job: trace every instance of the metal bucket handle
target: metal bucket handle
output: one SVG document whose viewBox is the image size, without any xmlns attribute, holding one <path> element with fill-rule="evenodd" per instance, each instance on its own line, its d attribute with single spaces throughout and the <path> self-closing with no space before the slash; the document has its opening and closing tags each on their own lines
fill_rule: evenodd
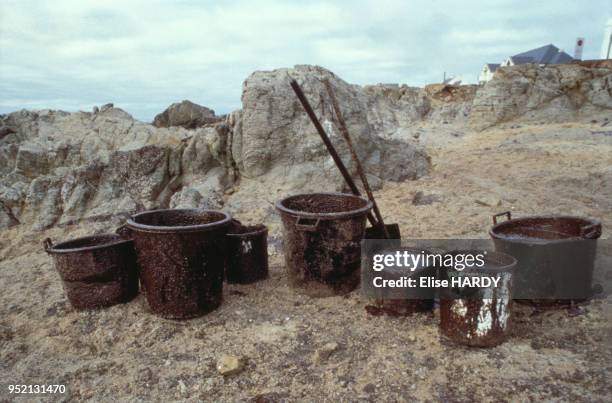
<svg viewBox="0 0 612 403">
<path fill-rule="evenodd" d="M 122 239 L 131 240 L 132 238 L 132 232 L 130 228 L 124 223 L 115 230 L 115 233 L 121 237 Z"/>
<path fill-rule="evenodd" d="M 495 226 L 497 223 L 497 218 L 501 216 L 506 216 L 507 218 L 507 220 L 511 220 L 511 212 L 509 211 L 504 211 L 506 212 L 499 213 L 492 216 L 492 219 Z"/>
<path fill-rule="evenodd" d="M 53 243 L 49 237 L 45 238 L 43 242 L 44 249 L 47 253 L 53 247 Z"/>
<path fill-rule="evenodd" d="M 582 238 L 591 239 L 595 237 L 600 233 L 601 227 L 599 223 L 594 223 L 587 225 L 580 228 L 580 237 Z"/>
<path fill-rule="evenodd" d="M 313 220 L 312 218 L 298 217 L 298 218 L 295 225 L 297 230 L 311 232 L 316 232 L 320 223 L 320 218 L 317 218 L 314 224 L 309 224 L 305 222 L 311 221 Z"/>
</svg>

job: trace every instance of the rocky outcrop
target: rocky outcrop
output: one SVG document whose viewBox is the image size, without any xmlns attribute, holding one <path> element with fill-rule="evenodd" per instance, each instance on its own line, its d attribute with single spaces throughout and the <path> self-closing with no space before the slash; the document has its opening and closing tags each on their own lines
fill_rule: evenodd
<svg viewBox="0 0 612 403">
<path fill-rule="evenodd" d="M 380 114 L 385 110 L 391 111 L 391 115 L 387 115 L 385 121 L 403 128 L 422 123 L 435 125 L 446 124 L 462 124 L 467 121 L 477 86 L 472 85 L 456 86 L 441 84 L 433 84 L 423 88 L 411 87 L 404 85 L 396 87 L 392 87 L 381 85 L 368 86 L 364 87 L 365 91 L 374 97 L 373 110 Z M 381 104 L 381 107 L 376 107 L 376 104 Z"/>
<path fill-rule="evenodd" d="M 163 128 L 179 126 L 188 129 L 192 129 L 204 126 L 208 124 L 215 123 L 221 120 L 221 118 L 215 116 L 214 111 L 210 109 L 187 100 L 170 105 L 165 111 L 155 116 L 153 123 L 155 127 Z"/>
<path fill-rule="evenodd" d="M 0 141 L 0 226 L 6 227 L 20 223 L 30 224 L 39 229 L 59 224 L 66 224 L 85 219 L 102 219 L 139 210 L 180 205 L 185 187 L 190 187 L 191 206 L 220 207 L 218 201 L 227 181 L 227 175 L 230 170 L 225 164 L 225 142 L 226 130 L 218 126 L 189 130 L 181 128 L 161 129 L 137 121 L 121 109 L 107 105 L 92 112 L 67 113 L 59 111 L 17 112 L 1 117 L 3 121 L 16 129 L 16 133 L 10 134 Z"/>
<path fill-rule="evenodd" d="M 324 86 L 323 79 L 328 79 L 333 87 L 358 153 L 374 182 L 385 180 L 398 181 L 417 178 L 427 173 L 429 168 L 429 158 L 420 145 L 397 135 L 401 128 L 399 119 L 392 120 L 387 118 L 395 113 L 383 97 L 378 97 L 358 86 L 346 83 L 330 71 L 314 66 L 296 66 L 295 68 L 253 73 L 243 84 L 242 102 L 243 108 L 241 112 L 233 115 L 234 126 L 232 130 L 232 155 L 239 171 L 250 178 L 271 182 L 281 188 L 291 188 L 305 190 L 338 189 L 344 183 L 316 131 L 288 83 L 292 77 L 297 80 L 349 169 L 354 168 L 345 143 L 337 131 L 331 107 L 331 103 Z"/>
<path fill-rule="evenodd" d="M 39 229 L 84 220 L 98 220 L 146 209 L 176 207 L 198 207 L 221 208 L 224 203 L 223 191 L 241 181 L 256 178 L 258 191 L 264 190 L 268 198 L 275 189 L 282 193 L 312 190 L 339 190 L 343 182 L 322 143 L 289 86 L 287 73 L 299 80 L 325 124 L 347 165 L 352 166 L 344 141 L 336 134 L 328 99 L 320 79 L 329 78 L 334 86 L 356 146 L 375 185 L 385 180 L 397 181 L 419 177 L 429 170 L 429 158 L 419 145 L 395 136 L 399 126 L 386 121 L 386 106 L 357 86 L 350 85 L 323 68 L 301 66 L 296 68 L 254 73 L 244 82 L 242 110 L 231 113 L 221 121 L 191 130 L 180 127 L 161 128 L 137 121 L 124 111 L 108 104 L 89 112 L 71 113 L 47 110 L 35 112 L 23 111 L 0 116 L 0 127 L 12 128 L 0 141 L 0 228 L 23 223 Z M 161 120 L 172 123 L 184 122 L 172 112 L 181 111 L 180 107 L 170 108 Z M 253 192 L 250 198 L 259 198 L 259 193 Z"/>
<path fill-rule="evenodd" d="M 612 111 L 612 69 L 603 65 L 590 66 L 578 64 L 540 66 L 528 64 L 516 66 L 499 68 L 492 79 L 478 91 L 472 105 L 469 122 L 473 128 L 483 129 L 499 123 L 519 119 L 526 121 L 566 122 L 601 114 L 609 116 Z"/>
<path fill-rule="evenodd" d="M 132 213 L 138 210 L 171 207 L 199 207 L 247 209 L 263 200 L 271 203 L 287 193 L 342 190 L 344 183 L 328 153 L 289 85 L 290 77 L 299 82 L 349 170 L 354 170 L 345 142 L 338 132 L 330 100 L 323 83 L 327 78 L 334 89 L 358 153 L 375 188 L 387 181 L 401 181 L 426 175 L 430 168 L 429 157 L 416 139 L 421 131 L 439 135 L 441 124 L 459 129 L 469 123 L 478 129 L 513 120 L 565 121 L 610 114 L 612 107 L 612 69 L 606 65 L 569 64 L 543 67 L 527 65 L 499 69 L 493 80 L 481 87 L 436 85 L 419 88 L 381 85 L 362 87 L 347 83 L 328 70 L 313 65 L 253 73 L 243 83 L 242 108 L 218 119 L 211 110 L 186 101 L 173 105 L 156 118 L 156 125 L 139 122 L 124 111 L 107 104 L 91 112 L 23 111 L 0 116 L 0 229 L 22 223 L 39 228 Z"/>
</svg>

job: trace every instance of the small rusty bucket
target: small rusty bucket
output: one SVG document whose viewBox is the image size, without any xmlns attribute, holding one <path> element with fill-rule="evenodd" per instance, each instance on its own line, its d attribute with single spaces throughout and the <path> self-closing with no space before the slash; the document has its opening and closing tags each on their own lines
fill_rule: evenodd
<svg viewBox="0 0 612 403">
<path fill-rule="evenodd" d="M 364 235 L 367 214 L 372 207 L 372 203 L 366 199 L 358 196 L 339 193 L 313 193 L 294 195 L 281 200 L 275 204 L 283 223 L 284 247 L 285 259 L 291 285 L 302 293 L 316 297 L 321 297 L 344 294 L 353 290 L 359 283 L 361 250 L 360 243 Z"/>
<path fill-rule="evenodd" d="M 190 209 L 168 209 L 143 212 L 132 216 L 118 232 L 127 229 L 133 238 L 140 268 L 140 278 L 148 304 L 153 313 L 168 319 L 188 319 L 203 315 L 215 309 L 221 304 L 226 244 L 226 235 L 231 219 L 229 215 L 221 211 Z"/>
<path fill-rule="evenodd" d="M 513 277 L 514 270 L 517 262 L 512 256 L 498 252 L 487 252 L 483 256 L 484 263 L 482 267 L 466 269 L 459 271 L 449 268 L 441 268 L 441 277 L 449 282 L 449 287 L 440 290 L 440 332 L 454 342 L 462 345 L 481 347 L 492 347 L 503 343 L 508 337 L 511 323 Z M 492 276 L 499 278 L 497 286 L 483 287 L 464 287 L 453 285 L 452 281 L 453 277 L 470 277 Z M 450 254 L 483 254 L 485 251 L 455 251 Z"/>
<path fill-rule="evenodd" d="M 138 294 L 138 270 L 132 241 L 123 239 L 119 236 L 114 234 L 103 234 L 79 238 L 60 243 L 54 245 L 49 238 L 44 240 L 44 250 L 53 257 L 54 265 L 62 280 L 64 290 L 71 305 L 77 310 L 96 309 L 130 301 Z"/>
<path fill-rule="evenodd" d="M 535 216 L 513 219 L 509 211 L 493 216 L 493 226 L 489 232 L 494 242 L 496 250 L 514 256 L 518 261 L 515 278 L 515 299 L 540 306 L 565 306 L 591 298 L 595 292 L 592 283 L 597 241 L 601 234 L 601 225 L 597 220 L 568 216 Z M 507 216 L 507 221 L 497 223 L 498 216 Z"/>
<path fill-rule="evenodd" d="M 267 240 L 268 230 L 266 226 L 261 224 L 249 226 L 242 225 L 238 220 L 232 220 L 232 224 L 227 235 L 226 281 L 231 284 L 248 284 L 268 278 L 268 259 Z"/>
<path fill-rule="evenodd" d="M 369 309 L 376 314 L 385 313 L 391 316 L 408 316 L 417 313 L 430 312 L 434 309 L 435 290 L 433 287 L 429 288 L 425 287 L 401 287 L 390 289 L 376 289 L 375 296 L 373 299 L 374 305 L 377 309 Z M 365 271 L 367 278 L 362 279 L 372 285 L 375 277 L 379 277 L 383 280 L 399 280 L 405 277 L 412 279 L 419 285 L 422 277 L 437 278 L 437 268 L 433 265 L 428 266 L 419 260 L 419 266 L 409 269 L 402 267 L 388 267 L 381 271 L 375 273 L 370 270 Z M 407 253 L 417 255 L 431 253 L 428 251 L 410 247 L 400 247 L 402 246 L 388 249 L 381 249 L 378 253 L 382 254 L 391 253 Z M 372 267 L 371 261 L 366 267 Z"/>
</svg>

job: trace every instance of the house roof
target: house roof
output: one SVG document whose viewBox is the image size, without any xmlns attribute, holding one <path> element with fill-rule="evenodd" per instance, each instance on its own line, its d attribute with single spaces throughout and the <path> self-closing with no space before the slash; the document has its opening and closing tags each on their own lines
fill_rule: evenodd
<svg viewBox="0 0 612 403">
<path fill-rule="evenodd" d="M 511 56 L 511 59 L 514 64 L 524 64 L 528 63 L 541 64 L 560 64 L 567 63 L 573 60 L 573 58 L 552 44 L 544 46 Z"/>
<path fill-rule="evenodd" d="M 495 72 L 496 70 L 500 65 L 501 64 L 487 63 L 487 66 L 490 72 Z"/>
</svg>

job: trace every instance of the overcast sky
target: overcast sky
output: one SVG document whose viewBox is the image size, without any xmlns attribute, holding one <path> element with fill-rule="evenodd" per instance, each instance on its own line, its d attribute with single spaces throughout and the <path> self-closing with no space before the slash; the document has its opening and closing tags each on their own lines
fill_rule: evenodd
<svg viewBox="0 0 612 403">
<path fill-rule="evenodd" d="M 395 82 L 418 86 L 441 81 L 444 71 L 461 76 L 466 82 L 474 82 L 484 62 L 499 62 L 510 55 L 551 43 L 572 54 L 576 36 L 586 37 L 583 59 L 599 58 L 605 22 L 611 13 L 610 0 L 442 1 L 298 1 L 276 0 L 206 1 L 56 0 L 52 1 L 0 0 L 0 113 L 26 108 L 35 109 L 91 110 L 92 106 L 112 102 L 142 120 L 149 121 L 171 103 L 185 99 L 210 107 L 220 114 L 240 108 L 241 83 L 251 72 L 303 64 L 318 64 L 330 69 L 348 82 L 362 84 Z"/>
</svg>

